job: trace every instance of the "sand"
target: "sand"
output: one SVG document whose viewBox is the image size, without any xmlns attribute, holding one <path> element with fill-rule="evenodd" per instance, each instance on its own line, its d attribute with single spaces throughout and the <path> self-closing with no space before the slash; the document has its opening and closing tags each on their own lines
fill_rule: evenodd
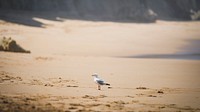
<svg viewBox="0 0 200 112">
<path fill-rule="evenodd" d="M 31 54 L 16 53 L 8 52 L 0 52 L 0 111 L 6 112 L 15 111 L 27 112 L 31 111 L 35 112 L 52 111 L 66 112 L 71 111 L 139 111 L 200 111 L 200 61 L 195 59 L 161 58 L 131 58 L 138 55 L 159 54 L 165 55 L 170 54 L 182 54 L 186 53 L 191 54 L 199 53 L 200 26 L 200 22 L 196 21 L 191 22 L 177 21 L 161 21 L 159 20 L 155 23 L 149 24 L 105 22 L 101 21 L 96 22 L 92 21 L 74 20 L 64 19 L 61 21 L 56 21 L 38 18 L 34 17 L 33 20 L 43 23 L 42 27 L 29 26 L 0 20 L 0 36 L 12 37 L 23 47 L 30 50 Z M 97 90 L 97 87 L 93 81 L 92 74 L 97 72 L 103 79 L 111 84 L 111 87 L 103 86 L 101 90 Z"/>
</svg>

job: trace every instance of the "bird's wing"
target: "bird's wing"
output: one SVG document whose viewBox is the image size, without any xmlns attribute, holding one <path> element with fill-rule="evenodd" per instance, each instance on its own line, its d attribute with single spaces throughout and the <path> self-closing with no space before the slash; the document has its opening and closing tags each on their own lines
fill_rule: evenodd
<svg viewBox="0 0 200 112">
<path fill-rule="evenodd" d="M 104 81 L 100 79 L 96 79 L 96 82 L 101 85 L 104 85 Z"/>
</svg>

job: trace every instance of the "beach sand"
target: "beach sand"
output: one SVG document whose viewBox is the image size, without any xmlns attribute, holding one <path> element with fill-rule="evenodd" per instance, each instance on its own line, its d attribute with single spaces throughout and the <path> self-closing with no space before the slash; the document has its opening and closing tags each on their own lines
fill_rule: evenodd
<svg viewBox="0 0 200 112">
<path fill-rule="evenodd" d="M 200 22 L 196 21 L 191 22 L 177 21 L 158 21 L 152 24 L 134 23 L 124 23 L 96 21 L 90 21 L 63 19 L 62 21 L 56 21 L 34 17 L 34 20 L 44 24 L 40 27 L 31 26 L 7 22 L 0 19 L 0 36 L 12 37 L 20 45 L 24 48 L 30 50 L 31 54 L 4 52 L 0 52 L 0 111 L 4 112 L 17 111 L 23 112 L 64 111 L 115 111 L 119 112 L 130 111 L 200 111 L 200 61 L 195 59 L 173 58 L 150 58 L 146 57 L 140 58 L 134 58 L 134 56 L 153 54 L 157 55 L 180 54 L 198 54 L 200 46 L 200 28 L 199 30 Z M 97 90 L 97 86 L 93 81 L 92 73 L 97 73 L 106 81 L 112 85 L 109 87 L 103 85 L 102 90 Z"/>
</svg>

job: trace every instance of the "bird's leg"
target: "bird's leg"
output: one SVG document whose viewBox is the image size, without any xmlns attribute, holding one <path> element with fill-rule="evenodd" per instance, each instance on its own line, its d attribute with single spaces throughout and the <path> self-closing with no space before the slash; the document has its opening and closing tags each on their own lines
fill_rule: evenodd
<svg viewBox="0 0 200 112">
<path fill-rule="evenodd" d="M 98 86 L 98 90 L 101 90 L 101 88 L 99 84 Z"/>
</svg>

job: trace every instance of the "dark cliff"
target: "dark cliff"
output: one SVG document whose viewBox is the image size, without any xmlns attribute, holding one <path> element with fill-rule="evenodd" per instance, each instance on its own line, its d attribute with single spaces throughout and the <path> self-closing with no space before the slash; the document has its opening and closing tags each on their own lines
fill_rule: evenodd
<svg viewBox="0 0 200 112">
<path fill-rule="evenodd" d="M 190 20 L 191 10 L 198 11 L 200 8 L 200 0 L 0 0 L 0 10 L 18 10 L 36 12 L 46 11 L 49 12 L 59 12 L 61 11 L 65 13 L 68 17 L 72 17 L 86 19 L 109 20 L 128 20 L 140 22 L 154 22 L 157 18 L 159 19 L 170 20 Z"/>
</svg>

